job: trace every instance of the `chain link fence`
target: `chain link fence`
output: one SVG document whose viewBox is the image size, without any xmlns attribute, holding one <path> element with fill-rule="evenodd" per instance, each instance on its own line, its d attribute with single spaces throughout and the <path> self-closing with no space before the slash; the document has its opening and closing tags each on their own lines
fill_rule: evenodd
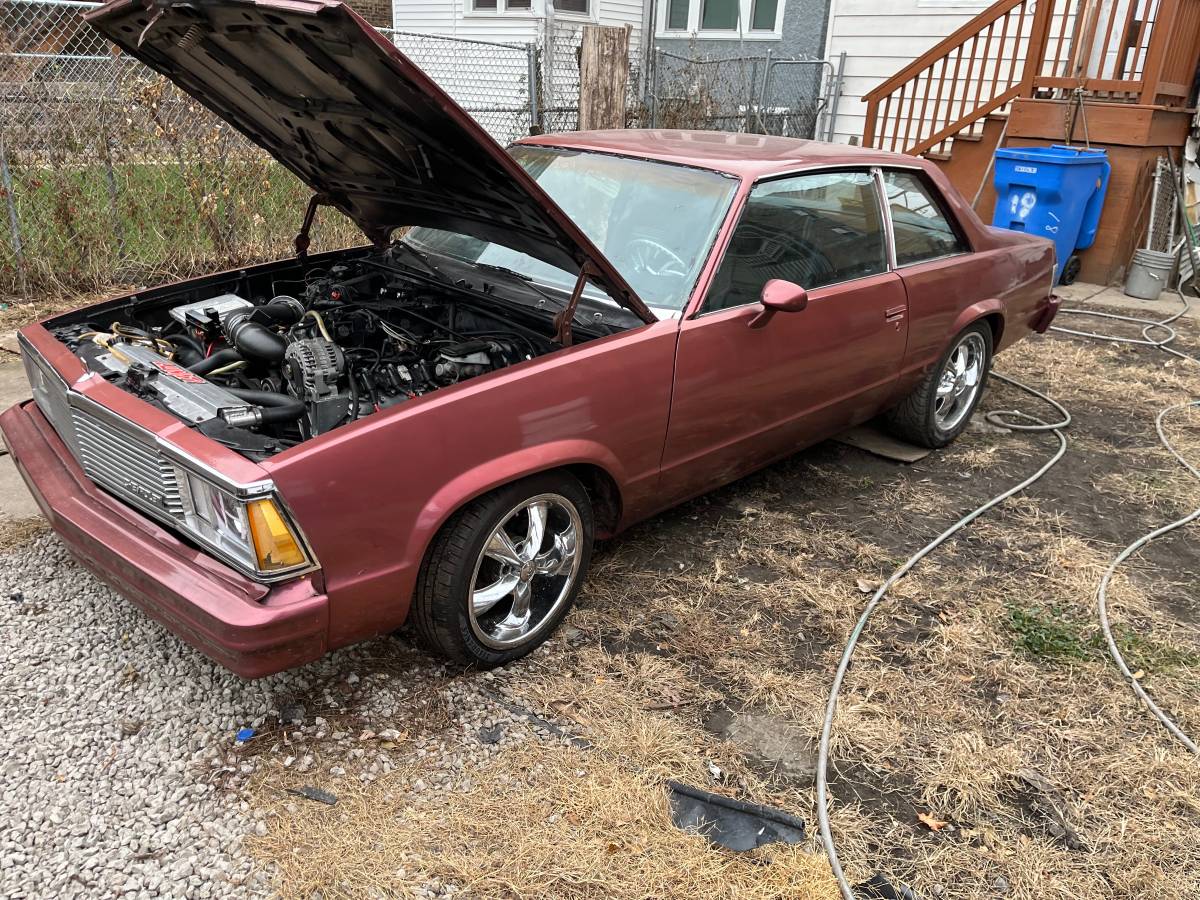
<svg viewBox="0 0 1200 900">
<path fill-rule="evenodd" d="M 82 21 L 82 14 L 100 4 L 87 0 L 5 0 L 0 7 L 0 298 L 108 289 L 117 284 L 148 283 L 288 255 L 311 191 L 281 165 L 168 81 L 118 51 Z M 805 136 L 823 133 L 830 104 L 828 66 L 820 61 L 772 59 L 770 55 L 719 60 L 660 53 L 652 53 L 645 75 L 640 54 L 631 51 L 627 126 L 688 127 Z M 544 26 L 536 43 L 493 43 L 393 30 L 382 32 L 463 106 L 497 141 L 505 144 L 532 132 L 571 131 L 578 127 L 580 25 L 551 21 Z M 357 229 L 336 211 L 322 207 L 313 233 L 319 247 L 343 246 L 363 241 Z"/>
<path fill-rule="evenodd" d="M 840 93 L 841 69 L 826 61 L 813 59 L 775 58 L 769 49 L 761 55 L 711 56 L 695 53 L 682 55 L 655 48 L 648 102 L 650 127 L 695 129 L 758 133 L 809 139 L 830 139 L 834 113 Z"/>
</svg>

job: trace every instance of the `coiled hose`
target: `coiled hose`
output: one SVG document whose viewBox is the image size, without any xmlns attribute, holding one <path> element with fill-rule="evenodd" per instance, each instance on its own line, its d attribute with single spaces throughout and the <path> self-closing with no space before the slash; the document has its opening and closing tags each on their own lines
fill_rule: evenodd
<svg viewBox="0 0 1200 900">
<path fill-rule="evenodd" d="M 1163 725 L 1177 739 L 1193 754 L 1200 755 L 1200 746 L 1153 700 L 1126 663 L 1113 634 L 1108 611 L 1108 590 L 1116 571 L 1129 557 L 1154 540 L 1199 519 L 1200 508 L 1190 514 L 1141 536 L 1118 554 L 1105 571 L 1097 592 L 1098 617 L 1109 653 L 1136 696 Z M 1138 324 L 1142 326 L 1142 339 L 1053 326 L 1052 331 L 1110 342 L 1152 347 L 1194 364 L 1200 364 L 1200 359 L 1169 346 L 1178 336 L 1172 324 L 1188 312 L 1191 304 L 1181 291 L 1174 291 L 1181 302 L 1180 310 L 1161 321 L 1084 309 L 1063 309 L 1060 313 Z M 1193 476 L 1200 480 L 1200 470 L 1182 456 L 1167 437 L 1163 423 L 1167 416 L 1176 411 L 1200 406 L 1200 401 L 1191 401 L 1170 406 L 1160 411 L 1156 418 L 1155 428 L 1161 443 Z M 1159 340 L 1150 335 L 1156 331 L 1163 335 Z"/>
<path fill-rule="evenodd" d="M 1046 463 L 1022 482 L 994 497 L 964 516 L 919 550 L 897 569 L 878 589 L 864 608 L 847 641 L 833 679 L 820 735 L 816 769 L 816 805 L 820 834 L 832 870 L 844 900 L 854 900 L 854 893 L 842 869 L 830 828 L 828 808 L 828 784 L 827 775 L 830 740 L 839 693 L 855 649 L 869 619 L 890 588 L 929 554 L 986 512 L 1035 483 L 1064 457 L 1068 444 L 1064 429 L 1071 424 L 1071 416 L 1065 408 L 1041 392 L 1004 375 L 993 373 L 991 377 L 1014 386 L 1049 404 L 1061 417 L 1059 421 L 1049 423 L 1027 413 L 1015 410 L 988 412 L 984 418 L 998 426 L 1024 432 L 1052 432 L 1059 441 L 1058 449 Z"/>
<path fill-rule="evenodd" d="M 1052 432 L 1059 440 L 1059 448 L 1047 462 L 1025 480 L 977 507 L 916 552 L 881 585 L 863 610 L 846 643 L 832 683 L 821 730 L 816 769 L 816 806 L 821 839 L 843 900 L 854 900 L 854 893 L 842 869 L 830 828 L 828 805 L 828 765 L 830 738 L 839 693 L 854 652 L 865 626 L 889 589 L 920 561 L 981 515 L 1035 483 L 1064 457 L 1068 444 L 1064 429 L 1072 423 L 1069 411 L 1048 396 L 1003 374 L 993 373 L 992 377 L 1009 384 L 1051 405 L 1061 416 L 1060 421 L 1048 423 L 1020 410 L 992 411 L 984 416 L 990 423 L 1019 432 Z M 1107 591 L 1114 573 L 1124 561 L 1153 540 L 1200 518 L 1200 508 L 1191 514 L 1140 537 L 1115 557 L 1101 580 L 1097 593 L 1100 623 L 1110 654 L 1138 697 L 1162 724 L 1193 753 L 1200 753 L 1196 743 L 1153 701 L 1126 664 L 1113 636 L 1107 610 Z M 1155 320 L 1077 308 L 1061 309 L 1059 314 L 1081 315 L 1142 325 L 1142 339 L 1130 338 L 1054 326 L 1051 331 L 1111 342 L 1150 346 L 1200 365 L 1200 360 L 1168 345 L 1178 337 L 1171 325 L 1187 312 L 1190 304 L 1182 292 L 1176 291 L 1183 307 L 1167 319 Z M 1163 445 L 1187 470 L 1200 479 L 1200 470 L 1180 454 L 1164 433 L 1163 421 L 1171 412 L 1200 405 L 1198 400 L 1164 408 L 1156 418 L 1156 430 Z M 1164 336 L 1157 339 L 1150 335 L 1156 330 Z"/>
</svg>

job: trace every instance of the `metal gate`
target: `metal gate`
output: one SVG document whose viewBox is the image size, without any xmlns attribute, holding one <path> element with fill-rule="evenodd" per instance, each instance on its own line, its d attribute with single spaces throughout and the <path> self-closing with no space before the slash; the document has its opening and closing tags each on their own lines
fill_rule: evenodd
<svg viewBox="0 0 1200 900">
<path fill-rule="evenodd" d="M 678 55 L 656 47 L 653 57 L 648 102 L 651 127 L 678 128 L 770 134 L 808 139 L 832 140 L 834 119 L 841 95 L 845 53 L 841 54 L 835 64 L 825 60 L 802 58 L 776 58 L 770 49 L 762 55 L 716 56 Z"/>
</svg>

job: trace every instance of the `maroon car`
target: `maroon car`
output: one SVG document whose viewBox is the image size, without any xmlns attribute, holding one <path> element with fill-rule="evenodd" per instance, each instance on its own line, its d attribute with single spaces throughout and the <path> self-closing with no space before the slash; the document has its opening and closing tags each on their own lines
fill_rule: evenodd
<svg viewBox="0 0 1200 900">
<path fill-rule="evenodd" d="M 880 414 L 906 440 L 939 448 L 960 434 L 980 397 L 993 355 L 1054 318 L 1052 244 L 983 225 L 935 167 L 919 159 L 827 144 L 753 135 L 646 130 L 545 135 L 502 150 L 424 74 L 346 6 L 320 0 L 213 0 L 143 5 L 120 0 L 90 14 L 91 23 L 123 49 L 171 79 L 284 164 L 316 191 L 292 258 L 139 292 L 26 327 L 19 336 L 35 399 L 0 416 L 10 451 L 50 522 L 84 565 L 201 651 L 248 678 L 288 668 L 408 622 L 432 649 L 486 667 L 530 653 L 562 621 L 582 585 L 594 540 Z M 361 226 L 371 245 L 309 256 L 307 226 L 317 203 L 333 205 Z"/>
</svg>

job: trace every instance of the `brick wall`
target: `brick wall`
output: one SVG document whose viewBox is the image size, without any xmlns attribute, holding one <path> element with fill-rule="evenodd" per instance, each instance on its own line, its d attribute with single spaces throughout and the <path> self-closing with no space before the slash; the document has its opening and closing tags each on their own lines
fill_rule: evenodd
<svg viewBox="0 0 1200 900">
<path fill-rule="evenodd" d="M 389 28 L 393 27 L 393 8 L 391 0 L 347 0 L 348 4 L 359 14 L 376 27 Z"/>
</svg>

